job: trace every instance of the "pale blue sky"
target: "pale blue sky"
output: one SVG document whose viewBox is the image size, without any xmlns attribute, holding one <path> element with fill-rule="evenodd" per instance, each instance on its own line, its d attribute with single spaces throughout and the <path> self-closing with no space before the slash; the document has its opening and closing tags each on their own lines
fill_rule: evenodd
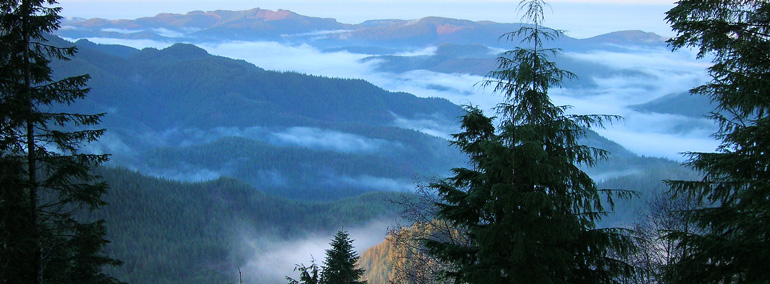
<svg viewBox="0 0 770 284">
<path fill-rule="evenodd" d="M 290 10 L 307 16 L 334 18 L 343 23 L 355 24 L 370 19 L 416 19 L 428 16 L 436 16 L 475 20 L 489 20 L 499 22 L 515 22 L 519 20 L 517 13 L 518 0 L 267 0 L 261 1 L 235 0 L 59 0 L 63 10 L 62 15 L 68 17 L 124 19 L 152 16 L 162 12 L 183 13 L 195 10 L 242 10 L 254 8 L 260 8 L 273 10 L 282 9 Z M 671 32 L 664 20 L 664 12 L 673 7 L 673 0 L 558 0 L 550 2 L 553 11 L 547 12 L 546 25 L 556 28 L 567 30 L 570 36 L 583 38 L 614 31 L 635 29 L 654 32 L 664 36 L 672 36 Z"/>
</svg>

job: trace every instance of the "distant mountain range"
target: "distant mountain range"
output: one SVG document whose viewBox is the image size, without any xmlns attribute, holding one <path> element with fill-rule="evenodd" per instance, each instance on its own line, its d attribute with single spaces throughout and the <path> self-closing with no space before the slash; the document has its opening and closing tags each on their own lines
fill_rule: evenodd
<svg viewBox="0 0 770 284">
<path fill-rule="evenodd" d="M 160 14 L 156 16 L 129 20 L 83 19 L 70 19 L 64 22 L 57 35 L 74 40 L 83 38 L 133 40 L 153 40 L 169 44 L 178 42 L 199 43 L 218 43 L 238 41 L 270 41 L 292 46 L 308 45 L 327 53 L 343 51 L 367 55 L 362 61 L 373 61 L 379 72 L 401 73 L 416 70 L 427 70 L 443 73 L 459 73 L 483 75 L 497 67 L 496 57 L 504 50 L 513 48 L 518 39 L 509 40 L 500 37 L 522 26 L 516 23 L 499 23 L 488 21 L 474 21 L 434 17 L 411 20 L 372 20 L 357 24 L 344 24 L 333 19 L 304 16 L 285 10 L 252 9 L 244 11 L 195 11 L 184 14 Z M 600 50 L 627 52 L 629 48 L 666 48 L 666 38 L 644 31 L 619 31 L 584 39 L 579 39 L 563 36 L 549 44 L 566 52 L 593 52 Z M 566 57 L 559 57 L 558 62 L 562 67 L 582 75 L 592 75 L 603 77 L 614 75 L 618 70 L 601 69 Z M 436 47 L 435 53 L 428 55 L 403 55 L 428 47 Z M 102 51 L 116 55 L 130 51 L 110 50 L 103 46 Z M 589 79 L 580 84 L 592 84 Z"/>
<path fill-rule="evenodd" d="M 402 48 L 446 44 L 482 44 L 496 47 L 502 44 L 498 39 L 501 35 L 516 30 L 521 25 L 514 23 L 499 23 L 488 21 L 474 21 L 434 17 L 411 20 L 372 20 L 357 24 L 348 24 L 338 23 L 335 19 L 311 17 L 284 10 L 272 11 L 258 8 L 244 11 L 195 11 L 184 14 L 160 14 L 155 16 L 129 20 L 83 19 L 70 19 L 64 22 L 57 34 L 69 38 L 89 38 L 96 37 L 130 39 L 147 39 L 177 42 L 202 42 L 239 40 L 252 41 L 277 41 L 291 43 L 306 42 L 318 47 L 365 46 L 383 48 Z M 564 45 L 577 46 L 591 46 L 609 44 L 639 44 L 646 45 L 663 43 L 665 38 L 649 33 L 638 31 L 623 31 L 580 40 L 568 37 L 561 39 Z"/>
</svg>

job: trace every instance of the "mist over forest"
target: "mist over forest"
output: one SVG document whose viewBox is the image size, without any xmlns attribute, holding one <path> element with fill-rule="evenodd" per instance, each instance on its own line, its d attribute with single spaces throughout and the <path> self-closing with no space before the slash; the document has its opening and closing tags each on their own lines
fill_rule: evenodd
<svg viewBox="0 0 770 284">
<path fill-rule="evenodd" d="M 499 35 L 515 29 L 513 24 L 492 24 L 437 18 L 424 18 L 408 27 L 420 30 L 425 26 L 456 25 L 460 27 L 483 29 L 480 33 L 452 35 L 420 34 L 389 37 L 402 31 L 395 27 L 407 21 L 396 21 L 378 26 L 362 28 L 340 24 L 332 31 L 324 32 L 314 27 L 294 27 L 290 30 L 253 32 L 247 41 L 225 34 L 212 38 L 207 29 L 185 31 L 184 27 L 166 27 L 115 31 L 110 28 L 68 26 L 60 34 L 75 41 L 74 34 L 96 43 L 125 45 L 140 49 L 149 47 L 161 49 L 180 41 L 194 43 L 212 54 L 244 60 L 266 70 L 300 73 L 327 77 L 363 79 L 389 91 L 400 91 L 427 98 L 440 97 L 459 105 L 472 103 L 489 110 L 500 102 L 500 97 L 478 86 L 484 75 L 495 68 L 495 57 L 502 51 L 512 48 L 513 44 L 498 40 Z M 701 108 L 685 113 L 669 110 L 638 108 L 634 106 L 673 96 L 687 96 L 689 89 L 704 82 L 708 59 L 697 60 L 694 51 L 683 49 L 672 52 L 662 37 L 640 31 L 620 31 L 585 39 L 564 38 L 552 44 L 564 50 L 555 60 L 565 69 L 576 73 L 579 77 L 553 92 L 552 97 L 557 104 L 570 105 L 574 113 L 618 114 L 624 116 L 624 121 L 601 131 L 602 135 L 641 155 L 662 157 L 682 161 L 682 151 L 711 151 L 717 145 L 709 136 L 714 130 L 714 124 L 703 118 L 711 108 Z M 403 120 L 401 125 L 435 135 L 453 134 L 452 129 L 442 129 L 425 120 L 415 121 Z M 176 28 L 178 37 L 162 37 L 163 31 Z M 380 34 L 384 39 L 372 38 L 370 34 Z"/>
<path fill-rule="evenodd" d="M 124 262 L 123 266 L 107 268 L 107 272 L 128 283 L 236 283 L 240 270 L 244 283 L 284 283 L 286 276 L 298 278 L 297 265 L 320 264 L 336 231 L 348 231 L 371 284 L 382 283 L 392 265 L 380 251 L 389 232 L 411 225 L 402 218 L 409 204 L 420 201 L 419 188 L 455 174 L 451 169 L 471 166 L 471 158 L 451 141 L 461 130 L 461 118 L 470 105 L 493 117 L 505 98 L 482 84 L 486 76 L 498 67 L 496 59 L 522 39 L 500 40 L 501 35 L 519 29 L 523 24 L 430 17 L 418 19 L 369 20 L 356 25 L 282 10 L 255 9 L 244 11 L 202 11 L 123 20 L 66 18 L 48 39 L 52 45 L 78 47 L 73 59 L 51 61 L 54 80 L 89 73 L 89 94 L 76 104 L 55 106 L 56 111 L 106 114 L 99 124 L 107 133 L 82 148 L 88 153 L 110 154 L 110 161 L 95 170 L 110 186 L 102 209 L 82 214 L 84 219 L 105 219 L 107 226 L 107 254 Z M 548 92 L 555 105 L 567 105 L 566 114 L 616 114 L 623 118 L 587 132 L 579 142 L 611 152 L 593 167 L 581 167 L 602 188 L 636 190 L 638 197 L 617 201 L 611 213 L 597 224 L 601 227 L 630 227 L 649 211 L 649 203 L 666 190 L 663 180 L 700 178 L 694 171 L 682 166 L 685 152 L 713 152 L 720 143 L 711 136 L 718 126 L 706 117 L 716 106 L 709 99 L 689 94 L 689 90 L 706 82 L 710 58 L 696 59 L 698 51 L 684 48 L 672 52 L 664 37 L 644 31 L 626 30 L 581 39 L 565 35 L 547 45 L 562 51 L 550 59 L 578 76 Z M 494 117 L 495 125 L 505 118 Z"/>
</svg>

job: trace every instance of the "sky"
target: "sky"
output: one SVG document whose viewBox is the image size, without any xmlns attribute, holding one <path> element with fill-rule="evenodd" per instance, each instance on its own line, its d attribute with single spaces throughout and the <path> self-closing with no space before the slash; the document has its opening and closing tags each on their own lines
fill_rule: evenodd
<svg viewBox="0 0 770 284">
<path fill-rule="evenodd" d="M 417 19 L 429 16 L 436 16 L 480 21 L 485 20 L 500 22 L 517 22 L 520 17 L 517 13 L 518 0 L 265 0 L 261 1 L 245 0 L 60 0 L 59 4 L 63 9 L 62 16 L 69 17 L 117 19 L 130 19 L 153 16 L 162 13 L 184 13 L 197 10 L 209 11 L 216 10 L 245 10 L 255 8 L 274 10 L 282 9 L 293 11 L 302 15 L 327 18 L 334 18 L 343 23 L 355 24 L 372 19 Z M 572 37 L 584 38 L 618 30 L 641 30 L 665 36 L 673 35 L 664 18 L 664 13 L 674 6 L 674 0 L 555 0 L 548 1 L 552 9 L 547 11 L 545 24 L 551 27 L 564 30 Z"/>
</svg>

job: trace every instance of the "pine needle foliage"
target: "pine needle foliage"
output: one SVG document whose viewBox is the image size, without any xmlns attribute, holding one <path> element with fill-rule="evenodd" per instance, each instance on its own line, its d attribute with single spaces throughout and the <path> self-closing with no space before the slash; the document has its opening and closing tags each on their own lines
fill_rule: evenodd
<svg viewBox="0 0 770 284">
<path fill-rule="evenodd" d="M 290 277 L 285 277 L 289 284 L 365 284 L 367 283 L 363 278 L 365 271 L 357 266 L 359 257 L 355 251 L 348 233 L 344 230 L 339 230 L 330 244 L 330 248 L 326 250 L 326 256 L 322 266 L 318 267 L 313 259 L 308 267 L 301 263 L 295 267 L 295 271 L 301 272 L 299 281 Z"/>
<path fill-rule="evenodd" d="M 471 246 L 431 240 L 425 241 L 431 253 L 442 261 L 454 264 L 456 268 L 443 275 L 457 283 L 613 283 L 634 271 L 622 258 L 634 249 L 626 230 L 611 228 L 597 228 L 596 224 L 606 213 L 603 201 L 605 192 L 612 208 L 612 196 L 631 197 L 632 192 L 623 190 L 605 191 L 598 189 L 596 184 L 579 166 L 591 166 L 608 155 L 606 151 L 578 144 L 578 140 L 591 127 L 598 127 L 619 117 L 604 115 L 567 115 L 568 106 L 555 106 L 548 96 L 549 90 L 574 77 L 573 73 L 559 69 L 552 60 L 560 50 L 546 47 L 544 43 L 558 38 L 563 32 L 543 27 L 545 2 L 541 0 L 521 1 L 522 19 L 530 24 L 501 37 L 510 41 L 520 40 L 523 46 L 504 53 L 498 60 L 499 69 L 489 73 L 482 85 L 504 95 L 505 101 L 496 107 L 500 122 L 495 128 L 494 118 L 485 116 L 479 108 L 468 106 L 462 120 L 462 132 L 454 135 L 453 143 L 471 157 L 470 168 L 455 168 L 452 177 L 431 184 L 443 200 L 439 204 L 439 217 L 466 231 L 471 241 Z"/>
<path fill-rule="evenodd" d="M 697 49 L 699 58 L 711 57 L 714 64 L 708 70 L 711 81 L 691 90 L 691 94 L 709 97 L 718 107 L 709 115 L 720 127 L 713 136 L 722 143 L 714 153 L 690 152 L 687 164 L 704 177 L 697 181 L 668 181 L 671 191 L 677 194 L 691 196 L 701 202 L 702 207 L 684 212 L 698 227 L 697 233 L 673 232 L 668 236 L 679 241 L 680 248 L 689 253 L 668 268 L 666 276 L 669 283 L 767 283 L 770 279 L 770 271 L 766 268 L 770 260 L 770 150 L 770 62 L 770 2 L 762 0 L 680 0 L 667 14 L 666 19 L 677 33 L 669 42 L 674 49 L 691 47 Z"/>
<path fill-rule="evenodd" d="M 80 209 L 95 209 L 105 204 L 100 198 L 107 186 L 90 173 L 91 168 L 107 160 L 109 156 L 82 153 L 78 150 L 86 143 L 94 141 L 103 133 L 103 129 L 71 130 L 96 125 L 102 116 L 55 111 L 84 97 L 89 90 L 84 86 L 89 77 L 85 75 L 53 81 L 49 64 L 53 60 L 66 60 L 75 53 L 75 48 L 60 48 L 47 43 L 45 36 L 59 28 L 60 8 L 51 7 L 57 3 L 52 0 L 0 0 L 0 112 L 0 215 L 0 283 L 119 283 L 119 281 L 101 272 L 101 266 L 121 263 L 102 254 L 102 249 L 107 242 L 104 238 L 106 233 L 104 221 L 80 222 L 75 213 Z"/>
<path fill-rule="evenodd" d="M 330 248 L 326 250 L 326 255 L 322 272 L 321 283 L 334 284 L 365 284 L 366 281 L 361 280 L 364 273 L 364 270 L 355 266 L 359 258 L 352 245 L 353 240 L 349 238 L 348 233 L 343 230 L 339 230 L 330 244 Z"/>
<path fill-rule="evenodd" d="M 321 268 L 316 264 L 314 259 L 311 259 L 311 266 L 305 266 L 304 264 L 300 264 L 296 265 L 294 271 L 300 271 L 300 276 L 299 280 L 294 279 L 288 276 L 285 277 L 289 284 L 321 284 Z"/>
</svg>

